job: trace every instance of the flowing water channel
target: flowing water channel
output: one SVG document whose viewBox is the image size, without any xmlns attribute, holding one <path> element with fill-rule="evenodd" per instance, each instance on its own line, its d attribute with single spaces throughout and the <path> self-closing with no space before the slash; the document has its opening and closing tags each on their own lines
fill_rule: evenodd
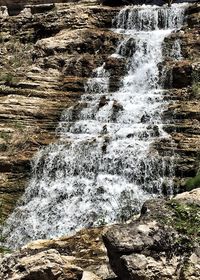
<svg viewBox="0 0 200 280">
<path fill-rule="evenodd" d="M 110 73 L 104 69 L 104 65 L 94 70 L 94 77 L 90 78 L 85 86 L 85 92 L 79 104 L 66 110 L 63 114 L 57 131 L 61 139 L 55 144 L 50 145 L 38 153 L 34 161 L 32 178 L 20 203 L 8 220 L 4 233 L 7 237 L 7 244 L 11 247 L 18 247 L 33 239 L 57 237 L 82 228 L 125 220 L 138 211 L 145 200 L 162 194 L 163 184 L 168 189 L 169 193 L 172 191 L 173 159 L 169 158 L 162 158 L 153 147 L 153 142 L 170 137 L 162 130 L 162 113 L 166 105 L 163 96 L 162 86 L 159 80 L 160 75 L 158 66 L 162 61 L 162 47 L 164 39 L 174 30 L 179 29 L 183 23 L 184 15 L 184 5 L 173 5 L 172 8 L 149 6 L 133 7 L 129 6 L 121 10 L 113 22 L 113 31 L 124 35 L 113 57 L 117 59 L 126 58 L 126 72 L 122 79 L 120 88 L 114 92 L 109 92 Z M 175 50 L 180 55 L 178 42 L 175 42 Z"/>
</svg>

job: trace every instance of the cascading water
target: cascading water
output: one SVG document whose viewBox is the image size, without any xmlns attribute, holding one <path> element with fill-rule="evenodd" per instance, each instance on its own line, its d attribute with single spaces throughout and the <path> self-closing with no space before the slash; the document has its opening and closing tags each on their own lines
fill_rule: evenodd
<svg viewBox="0 0 200 280">
<path fill-rule="evenodd" d="M 162 185 L 165 184 L 170 190 L 171 182 L 170 159 L 162 159 L 151 146 L 155 141 L 169 136 L 162 130 L 162 112 L 165 105 L 159 80 L 159 72 L 158 65 L 162 60 L 162 44 L 165 37 L 169 35 L 172 30 L 180 28 L 183 22 L 184 14 L 184 5 L 173 5 L 172 8 L 151 6 L 127 7 L 121 10 L 114 22 L 115 27 L 114 31 L 124 34 L 124 38 L 118 47 L 114 57 L 125 57 L 127 61 L 127 73 L 123 79 L 120 89 L 115 92 L 108 93 L 110 74 L 104 69 L 104 65 L 94 71 L 94 77 L 89 79 L 85 89 L 85 93 L 78 105 L 68 109 L 64 112 L 58 128 L 61 140 L 40 151 L 34 162 L 32 179 L 19 205 L 7 221 L 7 226 L 4 230 L 4 234 L 10 247 L 17 247 L 31 240 L 42 238 L 49 238 L 62 235 L 84 227 L 123 220 L 139 210 L 143 202 L 154 195 L 162 194 Z"/>
</svg>

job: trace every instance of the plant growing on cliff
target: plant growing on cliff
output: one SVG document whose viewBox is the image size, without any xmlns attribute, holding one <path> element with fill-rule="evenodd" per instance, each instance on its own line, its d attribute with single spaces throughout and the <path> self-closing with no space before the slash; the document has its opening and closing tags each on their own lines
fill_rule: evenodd
<svg viewBox="0 0 200 280">
<path fill-rule="evenodd" d="M 196 204 L 189 204 L 181 203 L 175 200 L 171 200 L 168 204 L 174 213 L 173 220 L 173 227 L 175 227 L 178 232 L 186 235 L 191 238 L 192 241 L 199 240 L 200 238 L 200 206 Z"/>
<path fill-rule="evenodd" d="M 194 95 L 198 97 L 200 94 L 200 83 L 195 83 L 197 84 L 193 84 L 192 87 L 192 91 Z"/>
<path fill-rule="evenodd" d="M 185 184 L 187 192 L 188 191 L 189 191 L 195 188 L 200 187 L 200 173 L 198 173 L 195 177 L 188 179 Z"/>
<path fill-rule="evenodd" d="M 4 83 L 6 85 L 11 85 L 15 83 L 17 83 L 17 79 L 13 73 L 9 72 L 7 73 L 5 73 L 0 76 L 0 81 Z"/>
</svg>

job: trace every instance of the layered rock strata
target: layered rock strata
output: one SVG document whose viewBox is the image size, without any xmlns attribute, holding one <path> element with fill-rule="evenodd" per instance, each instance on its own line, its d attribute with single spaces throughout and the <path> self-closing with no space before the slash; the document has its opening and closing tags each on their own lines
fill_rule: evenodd
<svg viewBox="0 0 200 280">
<path fill-rule="evenodd" d="M 80 279 L 85 280 L 99 280 L 103 279 L 112 280 L 117 279 L 115 275 L 111 270 L 101 236 L 107 229 L 103 227 L 100 228 L 84 230 L 79 232 L 74 236 L 51 240 L 41 240 L 33 242 L 20 249 L 20 251 L 10 254 L 5 255 L 0 261 L 0 276 L 2 280 L 28 279 L 41 280 L 46 279 L 50 280 L 59 279 L 67 279 L 76 280 Z"/>
<path fill-rule="evenodd" d="M 64 3 L 39 6 L 29 5 L 17 16 L 8 16 L 5 8 L 1 8 L 1 35 L 0 39 L 1 49 L 0 57 L 1 61 L 0 90 L 1 94 L 0 99 L 1 103 L 0 112 L 1 121 L 0 132 L 0 147 L 1 151 L 0 166 L 0 192 L 3 208 L 3 215 L 7 215 L 13 208 L 17 200 L 21 195 L 31 174 L 31 159 L 42 146 L 53 142 L 56 138 L 55 129 L 63 109 L 77 103 L 84 90 L 85 82 L 95 68 L 105 63 L 105 68 L 111 73 L 110 84 L 110 90 L 114 92 L 120 84 L 120 80 L 124 75 L 126 60 L 108 57 L 116 48 L 120 35 L 111 31 L 112 21 L 120 8 L 99 5 L 97 1 L 80 1 L 76 3 Z M 166 40 L 164 46 L 165 61 L 161 67 L 161 72 L 167 72 L 167 79 L 165 83 L 165 98 L 170 104 L 164 115 L 165 129 L 173 137 L 168 141 L 153 144 L 162 156 L 173 155 L 175 159 L 176 187 L 184 189 L 185 177 L 190 177 L 195 175 L 199 167 L 198 159 L 200 142 L 199 123 L 199 3 L 189 7 L 184 27 L 179 31 L 170 35 Z M 175 60 L 171 55 L 172 43 L 175 38 L 179 41 L 182 49 L 182 60 Z M 103 99 L 100 106 L 104 104 Z"/>
<path fill-rule="evenodd" d="M 31 175 L 31 166 L 30 161 L 37 151 L 43 146 L 53 142 L 56 138 L 55 129 L 63 110 L 77 102 L 84 91 L 84 82 L 92 75 L 92 71 L 103 63 L 110 54 L 114 52 L 118 41 L 118 35 L 109 30 L 112 24 L 112 19 L 119 9 L 103 8 L 97 5 L 92 5 L 94 1 L 84 4 L 57 4 L 49 9 L 40 13 L 32 6 L 17 16 L 2 18 L 0 24 L 1 35 L 0 39 L 1 49 L 0 58 L 1 62 L 0 89 L 0 116 L 1 120 L 0 133 L 0 148 L 1 152 L 0 161 L 0 191 L 3 216 L 8 214 L 13 208 L 17 199 L 21 196 L 27 181 Z"/>
<path fill-rule="evenodd" d="M 1 212 L 5 216 L 12 210 L 17 200 L 23 192 L 27 181 L 30 176 L 31 160 L 40 148 L 56 140 L 55 129 L 63 109 L 77 103 L 84 90 L 84 83 L 92 74 L 93 69 L 105 63 L 105 67 L 113 74 L 110 83 L 110 90 L 116 90 L 124 73 L 125 61 L 109 57 L 115 49 L 120 36 L 110 31 L 112 20 L 120 8 L 102 7 L 93 1 L 50 5 L 44 7 L 28 6 L 17 16 L 10 17 L 5 7 L 1 8 L 0 37 L 1 50 L 0 114 L 1 121 L 0 130 L 0 147 L 1 151 L 0 164 L 0 192 L 2 205 Z M 55 240 L 33 242 L 14 254 L 8 254 L 1 260 L 0 279 L 94 279 L 154 279 L 195 280 L 200 278 L 199 228 L 199 189 L 179 195 L 173 200 L 169 201 L 160 200 L 147 202 L 143 207 L 141 215 L 137 220 L 131 219 L 128 224 L 115 225 L 105 233 L 105 228 L 84 230 L 73 237 L 65 237 Z M 161 77 L 164 68 L 167 74 L 165 85 L 165 98 L 170 104 L 163 117 L 165 121 L 165 130 L 171 134 L 171 140 L 153 144 L 162 156 L 171 155 L 175 156 L 176 185 L 183 190 L 185 178 L 194 176 L 199 168 L 200 127 L 199 66 L 200 37 L 199 30 L 199 4 L 190 7 L 187 11 L 187 19 L 182 29 L 165 40 L 164 49 L 165 60 L 161 68 Z M 173 59 L 171 53 L 174 37 L 180 42 L 182 60 Z M 118 278 L 111 272 L 101 238 L 102 233 L 107 247 L 111 265 Z M 104 106 L 105 100 L 101 100 L 100 106 Z"/>
<path fill-rule="evenodd" d="M 160 147 L 160 142 L 158 145 L 161 154 L 175 155 L 175 173 L 177 178 L 176 185 L 182 186 L 181 180 L 184 183 L 186 177 L 193 177 L 199 168 L 200 134 L 199 126 L 200 128 L 200 100 L 199 96 L 200 90 L 200 37 L 199 29 L 200 11 L 200 7 L 199 4 L 190 7 L 186 12 L 186 21 L 184 27 L 179 31 L 173 34 L 165 40 L 164 54 L 166 58 L 164 63 L 167 70 L 167 78 L 165 82 L 166 94 L 166 100 L 171 101 L 164 115 L 165 123 L 164 127 L 167 132 L 171 134 L 172 138 L 172 143 L 163 143 Z M 173 51 L 174 38 L 176 42 L 180 43 L 180 52 L 181 56 L 179 60 L 173 60 L 169 53 Z"/>
</svg>

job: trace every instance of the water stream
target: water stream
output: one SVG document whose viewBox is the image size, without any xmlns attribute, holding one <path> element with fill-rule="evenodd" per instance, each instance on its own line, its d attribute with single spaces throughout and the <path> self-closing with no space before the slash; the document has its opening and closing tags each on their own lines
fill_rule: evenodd
<svg viewBox="0 0 200 280">
<path fill-rule="evenodd" d="M 173 5 L 172 8 L 151 6 L 127 7 L 120 11 L 113 23 L 113 31 L 124 35 L 113 57 L 117 59 L 126 58 L 126 72 L 119 89 L 114 92 L 109 92 L 110 73 L 104 69 L 104 65 L 95 70 L 93 77 L 89 79 L 85 87 L 85 93 L 77 105 L 66 110 L 63 114 L 57 131 L 61 139 L 55 144 L 50 145 L 38 153 L 34 161 L 32 178 L 20 203 L 8 220 L 4 233 L 7 237 L 7 244 L 13 248 L 21 246 L 30 240 L 60 236 L 79 229 L 117 221 L 123 221 L 139 210 L 145 200 L 162 194 L 163 184 L 171 192 L 172 188 L 173 166 L 171 157 L 162 158 L 154 148 L 152 144 L 160 139 L 169 138 L 162 128 L 162 113 L 166 105 L 163 96 L 162 84 L 158 81 L 160 76 L 158 64 L 162 62 L 162 45 L 164 40 L 172 31 L 180 28 L 183 23 L 184 15 L 184 5 Z M 180 49 L 175 42 L 175 51 Z"/>
</svg>

